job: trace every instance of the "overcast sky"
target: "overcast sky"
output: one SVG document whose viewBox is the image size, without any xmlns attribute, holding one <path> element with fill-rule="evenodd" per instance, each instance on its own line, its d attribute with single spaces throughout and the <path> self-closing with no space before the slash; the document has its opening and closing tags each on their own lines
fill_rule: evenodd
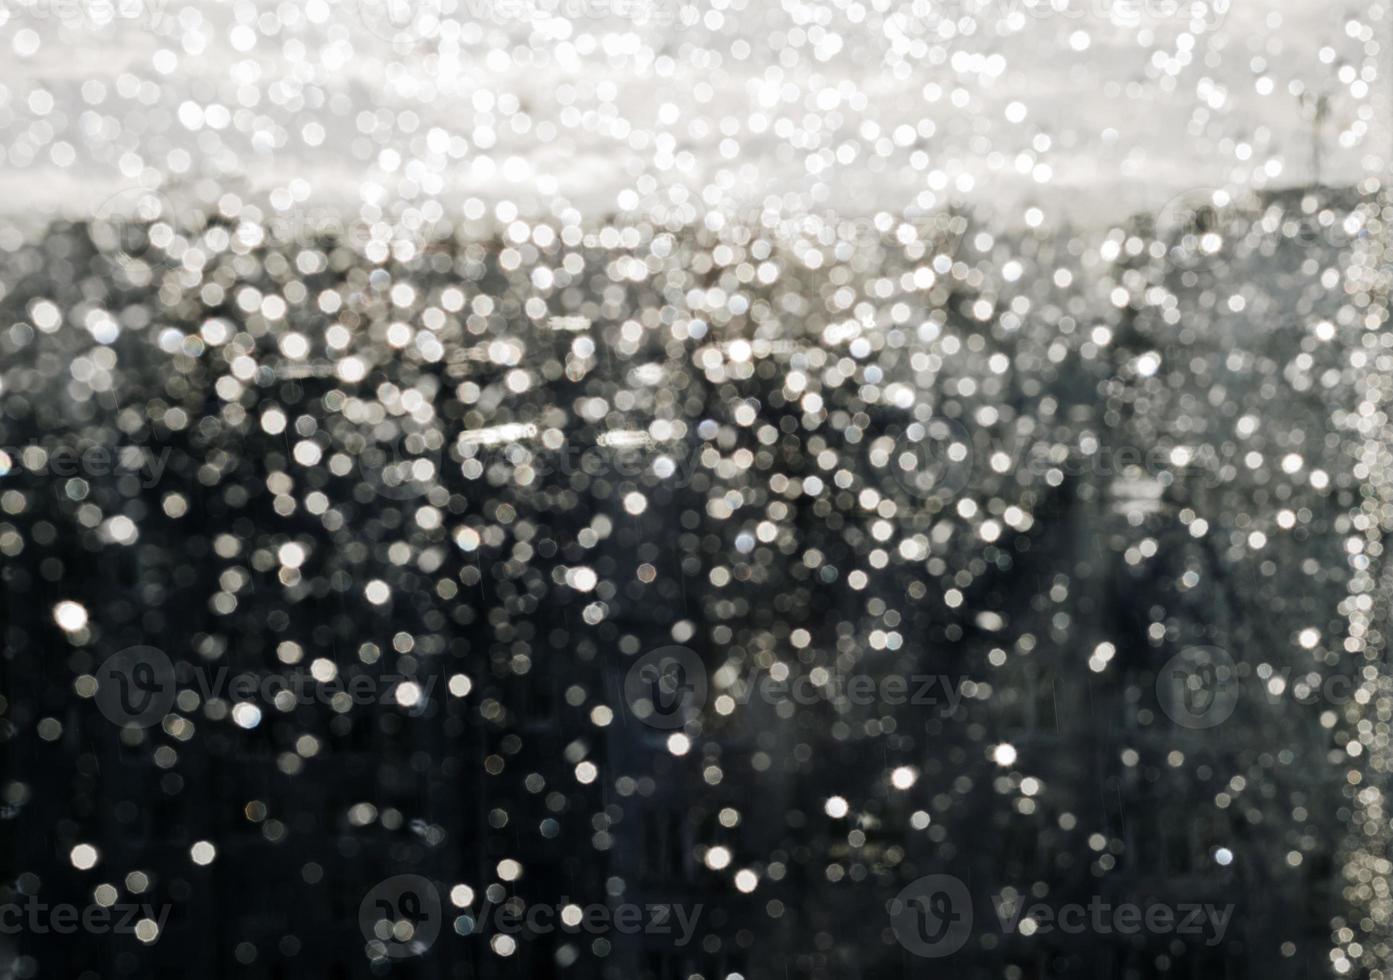
<svg viewBox="0 0 1393 980">
<path fill-rule="evenodd" d="M 11 214 L 81 213 L 140 181 L 242 176 L 259 190 L 286 189 L 309 206 L 356 209 L 364 200 L 437 199 L 449 213 L 472 199 L 515 202 L 523 213 L 553 209 L 559 197 L 589 214 L 672 201 L 677 186 L 694 202 L 733 207 L 771 193 L 826 193 L 831 206 L 852 212 L 966 201 L 1001 210 L 1008 222 L 1038 203 L 1049 219 L 1097 223 L 1202 186 L 1286 185 L 1310 180 L 1313 125 L 1298 93 L 1316 91 L 1329 97 L 1322 141 L 1325 180 L 1344 183 L 1387 170 L 1389 99 L 1366 38 L 1389 44 L 1381 7 L 1324 3 L 1198 2 L 1179 13 L 1169 0 L 1077 0 L 1073 10 L 1029 9 L 1026 0 L 796 3 L 789 0 L 703 0 L 655 18 L 636 0 L 533 0 L 570 16 L 530 16 L 521 0 L 307 0 L 274 4 L 141 0 L 106 0 L 0 0 L 0 201 Z"/>
</svg>

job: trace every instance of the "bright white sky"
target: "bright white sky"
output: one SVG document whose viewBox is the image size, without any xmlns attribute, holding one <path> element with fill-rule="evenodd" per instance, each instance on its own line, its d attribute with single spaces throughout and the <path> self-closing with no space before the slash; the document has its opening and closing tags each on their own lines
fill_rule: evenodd
<svg viewBox="0 0 1393 980">
<path fill-rule="evenodd" d="M 1388 13 L 1380 5 L 1240 0 L 1220 16 L 1199 0 L 1181 17 L 1171 0 L 1070 0 L 1073 10 L 1030 9 L 1027 0 L 836 0 L 696 0 L 665 24 L 639 14 L 602 16 L 646 0 L 294 0 L 279 4 L 200 0 L 0 0 L 0 130 L 0 207 L 12 215 L 81 214 L 139 181 L 218 176 L 220 188 L 239 178 L 260 191 L 291 188 L 307 208 L 355 208 L 366 200 L 436 199 L 452 217 L 471 199 L 515 202 L 523 215 L 554 209 L 559 196 L 590 214 L 672 200 L 676 186 L 693 202 L 735 207 L 771 193 L 826 191 L 828 207 L 851 213 L 968 201 L 1017 223 L 1025 206 L 1041 205 L 1049 220 L 1095 225 L 1202 186 L 1283 186 L 1309 180 L 1313 127 L 1295 90 L 1323 92 L 1331 105 L 1322 138 L 1325 180 L 1342 184 L 1388 169 L 1390 105 L 1368 38 L 1389 49 Z M 393 47 L 385 2 L 423 38 Z M 527 3 L 573 16 L 527 17 Z"/>
</svg>

